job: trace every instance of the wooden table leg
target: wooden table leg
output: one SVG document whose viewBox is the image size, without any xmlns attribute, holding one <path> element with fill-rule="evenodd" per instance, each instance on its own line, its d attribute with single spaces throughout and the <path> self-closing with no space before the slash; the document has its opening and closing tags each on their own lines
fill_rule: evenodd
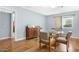
<svg viewBox="0 0 79 59">
<path fill-rule="evenodd" d="M 51 36 L 50 38 L 49 36 L 49 52 L 51 52 L 50 47 L 51 49 L 50 42 Z"/>
<path fill-rule="evenodd" d="M 67 47 L 67 52 L 69 52 L 69 42 L 67 42 L 66 49 Z"/>
</svg>

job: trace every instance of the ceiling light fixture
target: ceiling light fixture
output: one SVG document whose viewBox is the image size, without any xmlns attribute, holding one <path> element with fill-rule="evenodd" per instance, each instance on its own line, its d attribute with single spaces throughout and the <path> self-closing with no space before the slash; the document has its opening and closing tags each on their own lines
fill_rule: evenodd
<svg viewBox="0 0 79 59">
<path fill-rule="evenodd" d="M 51 8 L 63 8 L 65 6 L 51 6 Z"/>
<path fill-rule="evenodd" d="M 58 6 L 51 6 L 51 8 L 56 8 Z"/>
</svg>

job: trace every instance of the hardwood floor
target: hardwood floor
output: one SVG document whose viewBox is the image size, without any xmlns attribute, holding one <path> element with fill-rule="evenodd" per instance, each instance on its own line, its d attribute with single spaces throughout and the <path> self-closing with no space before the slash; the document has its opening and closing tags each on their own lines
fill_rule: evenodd
<svg viewBox="0 0 79 59">
<path fill-rule="evenodd" d="M 11 38 L 7 38 L 9 39 L 0 40 L 0 52 L 8 52 L 12 50 L 12 43 Z"/>
<path fill-rule="evenodd" d="M 48 52 L 48 47 L 44 46 L 40 49 L 39 46 L 38 40 L 36 39 L 32 39 L 30 40 L 26 40 L 15 42 L 14 47 L 14 49 L 12 50 L 19 52 L 19 51 L 32 52 Z M 72 52 L 76 52 L 77 51 L 78 53 L 79 49 L 79 40 L 74 39 L 76 40 L 72 39 L 71 38 L 70 42 L 69 46 L 70 44 L 69 51 Z M 56 49 L 57 50 L 51 49 L 51 52 L 66 52 L 66 46 L 62 44 L 59 44 Z"/>
<path fill-rule="evenodd" d="M 25 51 L 32 51 L 36 49 L 34 48 L 38 48 L 38 41 L 37 43 L 36 39 L 29 39 L 31 40 L 26 40 L 18 41 L 14 42 L 13 49 L 13 51 L 18 51 L 16 52 L 20 51 L 22 52 Z"/>
<path fill-rule="evenodd" d="M 75 38 L 71 39 L 71 41 L 70 42 L 73 49 L 73 51 L 78 52 L 79 52 L 79 39 L 73 39 Z"/>
<path fill-rule="evenodd" d="M 48 47 L 44 45 L 43 46 L 40 50 L 39 45 L 39 44 L 37 39 L 24 40 L 20 41 L 16 41 L 9 39 L 5 39 L 7 40 L 1 40 L 0 43 L 0 52 L 12 52 L 10 51 L 15 52 L 48 52 Z M 69 51 L 72 52 L 79 52 L 79 39 L 71 39 L 70 42 L 69 46 L 70 45 Z M 59 44 L 56 49 L 57 50 L 51 49 L 51 52 L 65 52 L 66 50 L 66 46 L 62 44 Z"/>
</svg>

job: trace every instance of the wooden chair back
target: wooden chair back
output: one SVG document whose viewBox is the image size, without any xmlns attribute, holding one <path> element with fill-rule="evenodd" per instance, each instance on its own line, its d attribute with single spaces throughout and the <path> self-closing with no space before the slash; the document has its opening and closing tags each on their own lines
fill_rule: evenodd
<svg viewBox="0 0 79 59">
<path fill-rule="evenodd" d="M 66 40 L 70 39 L 70 38 L 72 34 L 72 32 L 68 32 L 66 36 Z"/>
<path fill-rule="evenodd" d="M 47 40 L 49 39 L 49 34 L 45 32 L 40 32 L 40 39 Z"/>
</svg>

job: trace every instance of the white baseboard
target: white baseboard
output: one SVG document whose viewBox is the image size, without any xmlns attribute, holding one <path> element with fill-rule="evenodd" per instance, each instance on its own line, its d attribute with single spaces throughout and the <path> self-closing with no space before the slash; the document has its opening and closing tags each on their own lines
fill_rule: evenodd
<svg viewBox="0 0 79 59">
<path fill-rule="evenodd" d="M 79 39 L 79 37 L 73 36 L 70 37 L 72 38 Z"/>
<path fill-rule="evenodd" d="M 15 41 L 19 41 L 24 40 L 27 38 L 25 37 L 23 38 L 21 38 L 17 39 L 16 37 Z M 79 39 L 79 37 L 73 36 L 70 37 L 72 38 Z"/>
<path fill-rule="evenodd" d="M 15 41 L 19 41 L 24 40 L 27 38 L 25 37 L 23 38 L 21 38 L 17 39 L 16 37 Z"/>
<path fill-rule="evenodd" d="M 12 37 L 3 37 L 1 38 L 0 39 L 0 40 L 4 40 Z"/>
</svg>

